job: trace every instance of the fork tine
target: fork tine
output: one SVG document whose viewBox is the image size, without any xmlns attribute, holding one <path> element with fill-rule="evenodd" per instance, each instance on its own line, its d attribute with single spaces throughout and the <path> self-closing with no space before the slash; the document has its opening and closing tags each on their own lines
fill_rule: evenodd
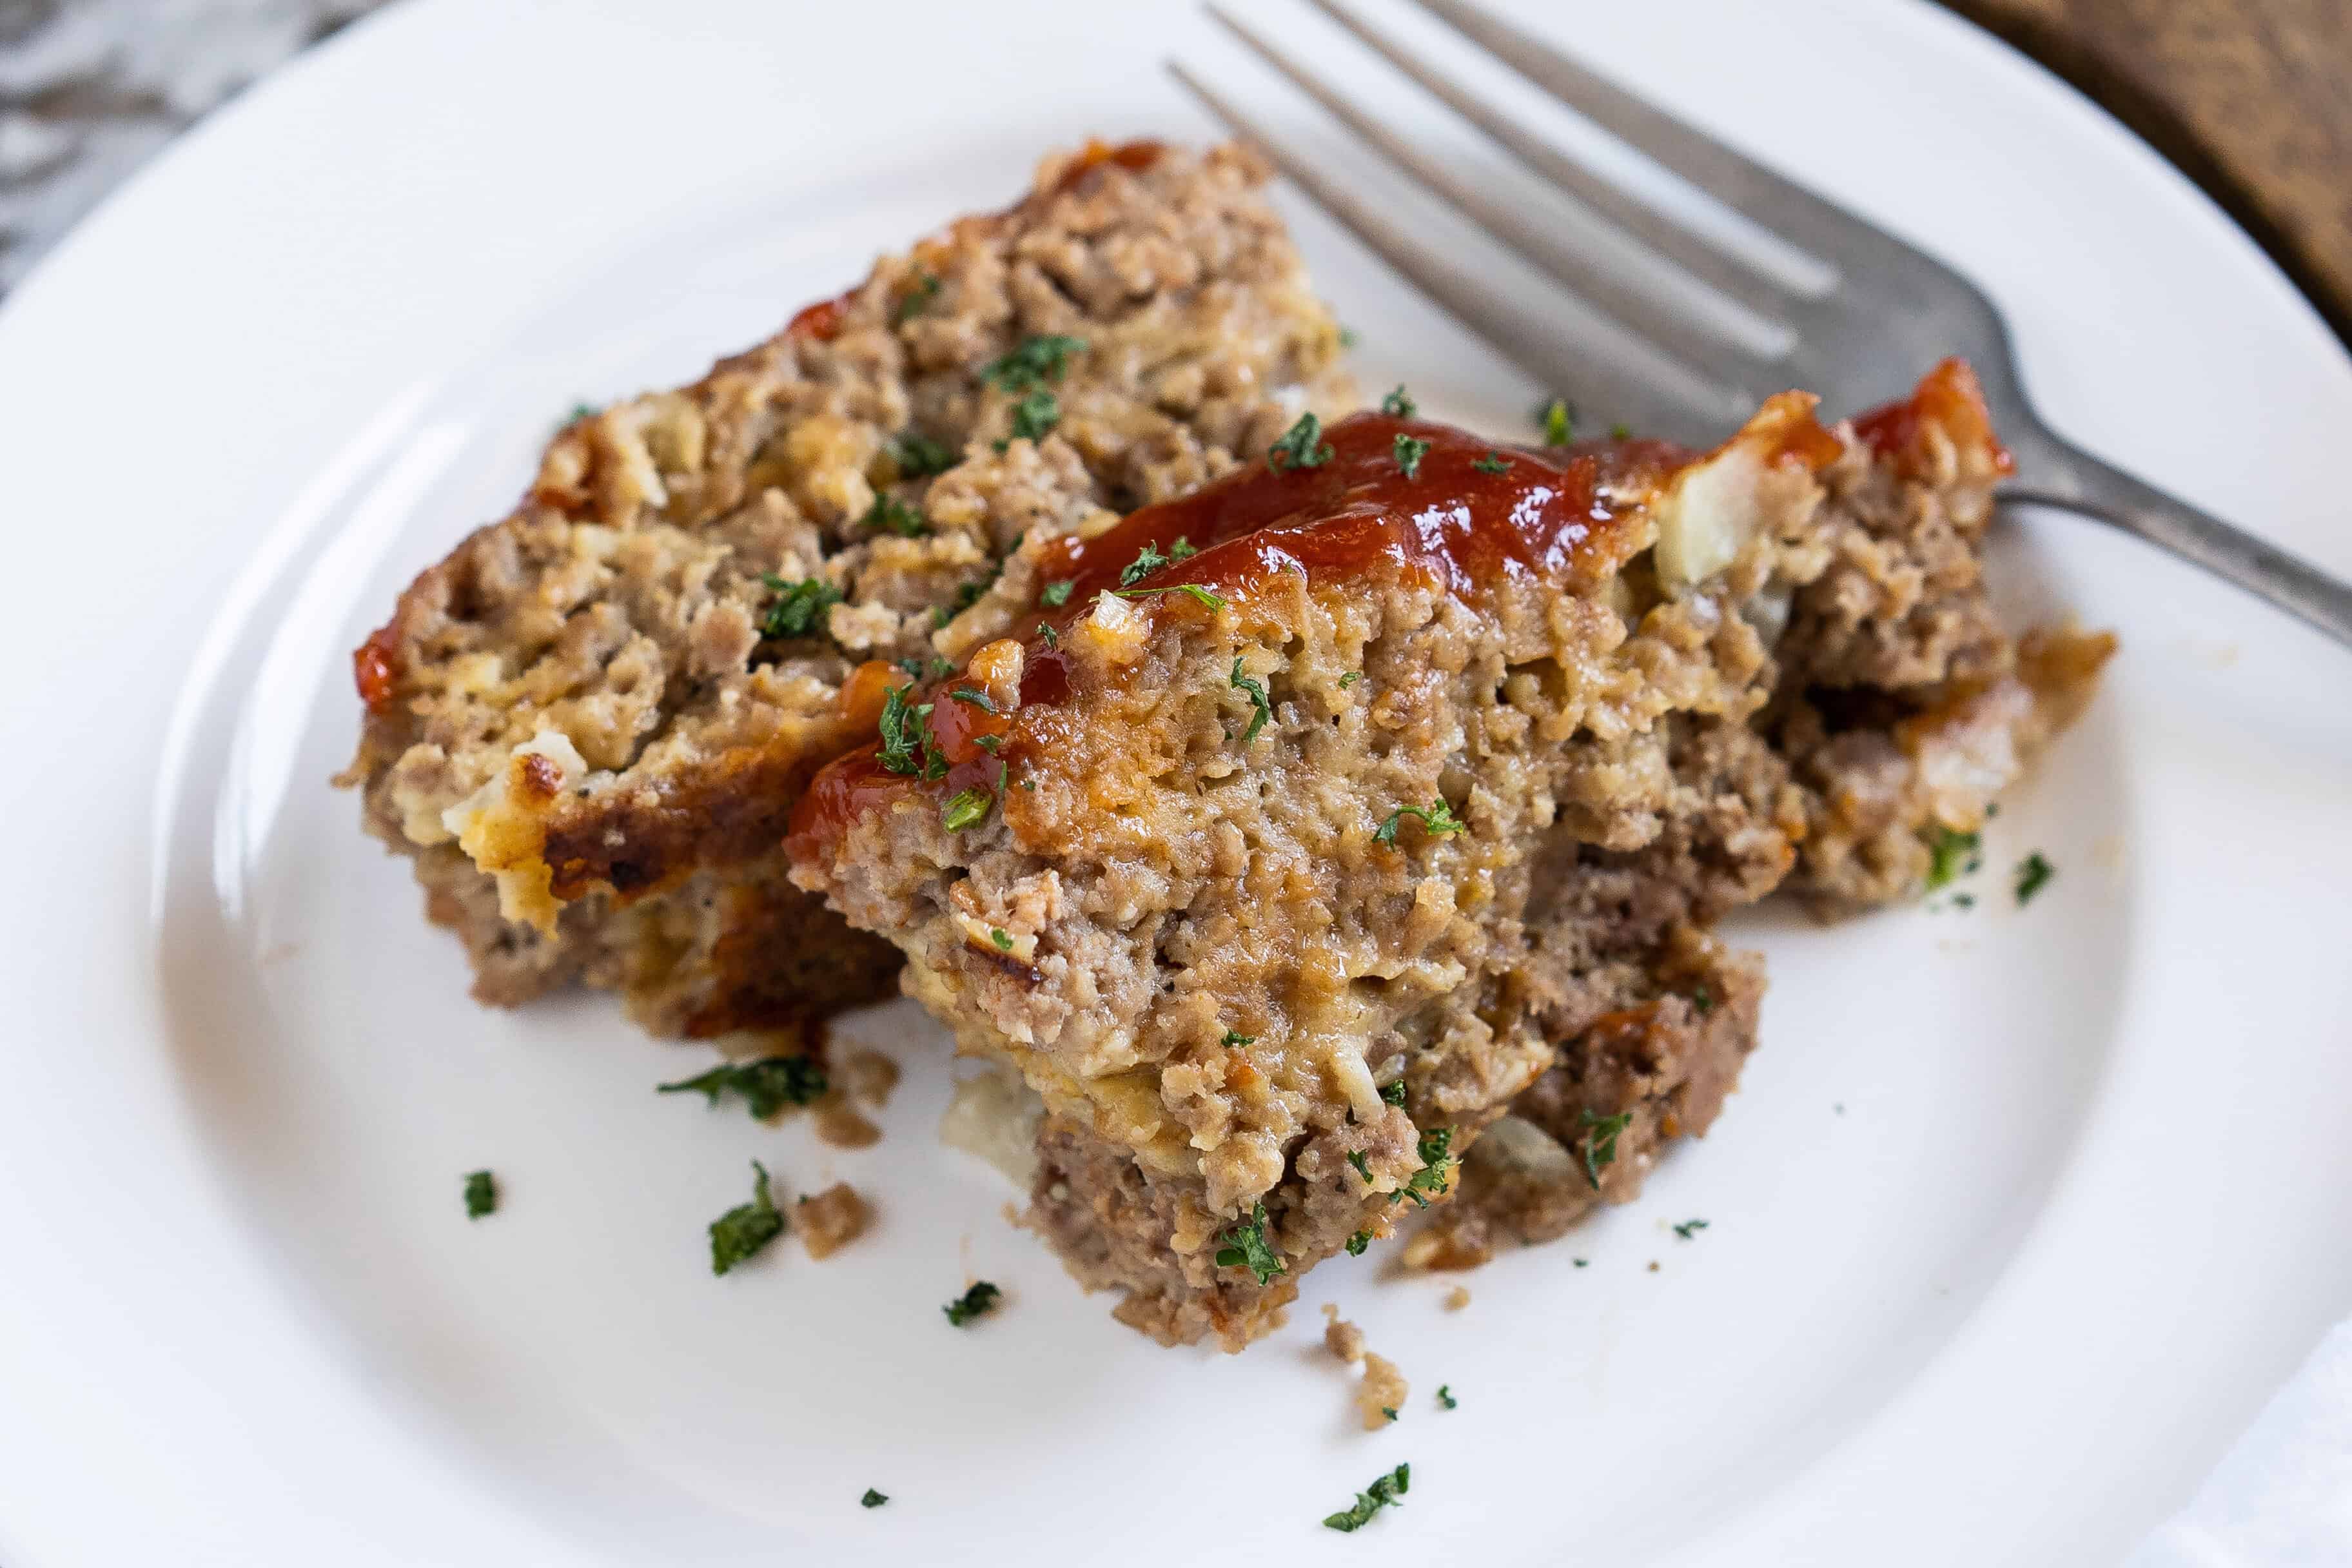
<svg viewBox="0 0 2352 1568">
<path fill-rule="evenodd" d="M 1414 0 L 1418 5 L 1570 108 L 1754 222 L 1836 268 L 1844 282 L 1893 277 L 1922 259 L 1915 249 L 1606 79 L 1522 28 L 1463 0 Z M 1320 7 L 1331 10 L 1330 0 L 1313 0 Z"/>
<path fill-rule="evenodd" d="M 1690 275 L 1758 315 L 1784 321 L 1801 306 L 1804 296 L 1590 171 L 1487 103 L 1456 79 L 1435 69 L 1391 37 L 1370 25 L 1337 0 L 1310 0 L 1311 4 L 1506 149 L 1524 165 Z M 1506 59 L 1524 74 L 1526 68 Z"/>
<path fill-rule="evenodd" d="M 1176 79 L 1234 134 L 1260 149 L 1298 189 L 1501 356 L 1520 367 L 1542 387 L 1573 396 L 1588 410 L 1598 409 L 1641 430 L 1695 446 L 1712 446 L 1749 410 L 1735 394 L 1696 381 L 1687 371 L 1632 364 L 1600 334 L 1578 333 L 1515 300 L 1372 210 L 1269 135 L 1261 125 L 1173 60 L 1168 68 Z M 1679 395 L 1663 384 L 1669 379 L 1687 384 Z"/>
<path fill-rule="evenodd" d="M 1775 353 L 1759 353 L 1740 341 L 1737 333 L 1696 321 L 1688 305 L 1670 302 L 1631 284 L 1625 277 L 1560 243 L 1548 228 L 1481 190 L 1376 121 L 1253 28 L 1218 5 L 1209 5 L 1208 13 L 1257 55 L 1328 110 L 1390 163 L 1444 197 L 1499 242 L 1559 279 L 1626 328 L 1647 339 L 1685 364 L 1745 394 L 1751 393 Z M 1785 353 L 1796 335 L 1780 322 L 1759 322 L 1759 335 Z"/>
</svg>

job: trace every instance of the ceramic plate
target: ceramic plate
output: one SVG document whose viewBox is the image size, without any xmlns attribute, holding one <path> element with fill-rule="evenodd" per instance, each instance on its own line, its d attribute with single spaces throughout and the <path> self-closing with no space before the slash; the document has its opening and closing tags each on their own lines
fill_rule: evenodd
<svg viewBox="0 0 2352 1568">
<path fill-rule="evenodd" d="M 1717 1131 L 1668 1160 L 1637 1205 L 1470 1277 L 1467 1310 L 1443 1309 L 1448 1279 L 1382 1278 L 1376 1257 L 1318 1270 L 1289 1328 L 1243 1357 L 1161 1350 L 1112 1323 L 1004 1214 L 1010 1190 L 933 1135 L 951 1071 L 940 1035 L 903 1005 L 841 1025 L 906 1068 L 879 1146 L 853 1153 L 651 1089 L 704 1058 L 639 1037 L 593 997 L 500 1016 L 467 1003 L 460 955 L 328 782 L 356 731 L 345 654 L 413 573 L 509 502 L 569 405 L 686 379 L 951 215 L 1009 198 L 1041 152 L 1087 136 L 1209 136 L 1161 67 L 1180 54 L 1336 158 L 1352 150 L 1186 8 L 1003 0 L 983 6 L 421 0 L 352 28 L 193 134 L 80 229 L 0 312 L 0 437 L 16 595 L 0 626 L 15 896 L 0 910 L 13 1038 L 0 1059 L 0 1558 L 11 1565 L 874 1562 L 1515 1563 L 2081 1564 L 2112 1557 L 2179 1501 L 2351 1295 L 2352 660 L 2193 572 L 2076 520 L 2020 512 L 1999 531 L 1996 568 L 2019 615 L 2068 605 L 2124 639 L 2102 698 L 1994 825 L 1973 910 L 1898 911 L 1832 931 L 1770 915 L 1740 927 L 1773 967 L 1762 1047 Z M 1925 5 L 1519 4 L 1516 6 L 1593 61 L 1960 264 L 2011 313 L 2031 386 L 2054 423 L 2115 460 L 2347 574 L 2343 473 L 2352 364 L 2259 253 L 2166 165 L 2033 67 Z M 1360 334 L 1359 374 L 1498 432 L 1521 432 L 1535 392 L 1286 193 L 1316 278 Z M 877 1234 L 821 1266 L 789 1245 L 721 1280 L 708 1272 L 704 1225 L 744 1196 L 755 1157 L 794 1193 L 846 1178 L 878 1204 Z M 1338 1300 L 1414 1384 L 1394 1427 L 1351 1430 L 1348 1382 L 1315 1347 L 1320 1303 Z M 1347 1537 L 1318 1521 L 1399 1460 L 1414 1466 L 1408 1506 Z M 1264 8 L 1335 74 L 1378 86 L 1370 59 L 1306 9 Z M 1433 105 L 1391 88 L 1393 111 L 1470 165 L 1517 177 Z M 939 1310 L 975 1275 L 1004 1287 L 1003 1312 L 954 1332 Z M 2028 908 L 2008 897 L 2010 867 L 2039 849 L 2059 876 Z M 458 1179 L 489 1166 L 505 1207 L 468 1224 Z M 1395 5 L 1381 12 L 1451 61 L 1465 49 Z"/>
</svg>

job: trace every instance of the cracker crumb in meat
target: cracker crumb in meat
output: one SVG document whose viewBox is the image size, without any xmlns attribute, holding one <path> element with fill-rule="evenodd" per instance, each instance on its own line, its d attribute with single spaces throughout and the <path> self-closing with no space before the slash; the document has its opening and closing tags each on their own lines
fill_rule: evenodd
<svg viewBox="0 0 2352 1568">
<path fill-rule="evenodd" d="M 690 386 L 624 400 L 563 427 L 520 506 L 422 574 L 353 659 L 366 715 L 356 756 L 337 782 L 361 789 L 367 830 L 414 861 L 431 918 L 460 934 L 483 1002 L 509 1005 L 573 982 L 621 992 L 633 1018 L 656 1034 L 694 1037 L 825 1014 L 886 992 L 898 961 L 886 943 L 850 930 L 788 880 L 778 845 L 791 805 L 814 767 L 871 734 L 887 689 L 960 642 L 957 626 L 1021 544 L 1100 528 L 1132 508 L 1194 488 L 1265 447 L 1303 406 L 1341 401 L 1337 331 L 1259 188 L 1265 172 L 1246 152 L 1095 144 L 1044 164 L 1028 196 L 1004 212 L 959 220 Z"/>
<path fill-rule="evenodd" d="M 862 1236 L 869 1228 L 874 1215 L 866 1200 L 846 1183 L 837 1183 L 818 1193 L 803 1198 L 795 1208 L 793 1218 L 806 1251 L 813 1259 L 823 1260 Z"/>
</svg>

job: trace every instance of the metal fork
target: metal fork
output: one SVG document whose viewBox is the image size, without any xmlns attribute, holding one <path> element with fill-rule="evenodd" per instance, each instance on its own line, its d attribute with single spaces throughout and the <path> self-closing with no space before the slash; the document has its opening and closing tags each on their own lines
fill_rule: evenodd
<svg viewBox="0 0 2352 1568">
<path fill-rule="evenodd" d="M 1696 313 L 1643 270 L 1601 260 L 1446 168 L 1243 21 L 1211 4 L 1209 14 L 1398 170 L 1443 198 L 1505 247 L 1566 284 L 1580 300 L 1586 321 L 1562 321 L 1557 303 L 1516 297 L 1404 228 L 1292 150 L 1177 61 L 1169 65 L 1176 79 L 1238 136 L 1256 145 L 1306 195 L 1481 339 L 1549 389 L 1577 391 L 1643 433 L 1712 446 L 1769 392 L 1802 386 L 1842 413 L 1870 407 L 1945 355 L 1958 354 L 1975 366 L 1997 428 L 2019 463 L 2004 498 L 2047 504 L 2105 521 L 2225 578 L 2352 647 L 2352 586 L 2082 450 L 2051 430 L 2023 394 L 2004 319 L 1979 288 L 1950 268 L 1617 86 L 1525 30 L 1461 0 L 1413 1 L 1562 103 L 1818 263 L 1813 269 L 1768 268 L 1721 245 L 1559 150 L 1336 0 L 1307 0 L 1598 218 L 1735 307 Z M 1657 353 L 1645 363 L 1612 356 L 1591 318 L 1597 311 Z"/>
</svg>

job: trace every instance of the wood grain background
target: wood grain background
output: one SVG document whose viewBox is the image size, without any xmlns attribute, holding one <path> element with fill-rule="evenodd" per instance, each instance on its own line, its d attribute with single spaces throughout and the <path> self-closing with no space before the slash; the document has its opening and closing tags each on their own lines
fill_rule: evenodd
<svg viewBox="0 0 2352 1568">
<path fill-rule="evenodd" d="M 2155 146 L 2219 201 L 2276 259 L 2352 347 L 2352 0 L 1944 0 L 1947 5 L 2008 40 L 2085 91 Z"/>
</svg>

